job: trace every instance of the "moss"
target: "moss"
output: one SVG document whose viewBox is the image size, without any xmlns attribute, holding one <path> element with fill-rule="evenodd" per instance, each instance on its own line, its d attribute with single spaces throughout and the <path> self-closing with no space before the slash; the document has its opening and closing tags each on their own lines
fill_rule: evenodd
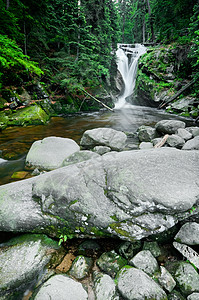
<svg viewBox="0 0 199 300">
<path fill-rule="evenodd" d="M 105 237 L 110 237 L 111 235 L 112 234 L 106 233 L 102 231 L 98 228 L 93 226 L 90 231 L 91 232 L 92 232 L 96 235 L 94 236 Z"/>
<path fill-rule="evenodd" d="M 33 106 L 26 107 L 22 109 L 18 110 L 10 116 L 7 124 L 13 126 L 20 126 L 33 125 L 44 124 L 48 121 L 50 117 L 45 113 L 45 111 L 41 109 L 42 108 L 36 105 L 31 105 Z"/>
<path fill-rule="evenodd" d="M 108 226 L 118 234 L 121 236 L 127 237 L 131 239 L 132 242 L 134 239 L 127 231 L 121 228 L 122 224 L 123 223 L 117 222 L 115 223 L 113 223 Z"/>
</svg>

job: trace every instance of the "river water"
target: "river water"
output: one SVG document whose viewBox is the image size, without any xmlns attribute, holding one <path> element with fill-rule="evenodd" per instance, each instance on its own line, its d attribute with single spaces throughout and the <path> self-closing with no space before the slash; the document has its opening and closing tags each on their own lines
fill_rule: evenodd
<svg viewBox="0 0 199 300">
<path fill-rule="evenodd" d="M 48 124 L 35 126 L 21 127 L 11 127 L 4 130 L 0 133 L 0 157 L 8 161 L 2 163 L 0 158 L 0 185 L 19 180 L 15 178 L 11 178 L 13 173 L 17 171 L 23 171 L 26 154 L 34 141 L 42 139 L 49 136 L 54 136 L 65 137 L 73 139 L 79 144 L 82 135 L 85 130 L 101 127 L 106 127 L 124 131 L 131 134 L 128 140 L 129 148 L 132 149 L 137 149 L 138 141 L 136 137 L 136 131 L 140 125 L 147 125 L 154 126 L 155 123 L 163 119 L 180 119 L 185 121 L 189 127 L 193 125 L 192 120 L 165 113 L 164 111 L 153 108 L 140 106 L 132 106 L 126 109 L 116 110 L 115 112 L 101 111 L 93 113 L 85 113 L 62 117 L 53 117 Z"/>
</svg>

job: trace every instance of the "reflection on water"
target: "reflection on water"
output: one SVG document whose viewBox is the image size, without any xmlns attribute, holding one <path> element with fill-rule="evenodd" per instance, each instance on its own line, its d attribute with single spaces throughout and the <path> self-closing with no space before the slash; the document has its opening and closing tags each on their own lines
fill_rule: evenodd
<svg viewBox="0 0 199 300">
<path fill-rule="evenodd" d="M 142 125 L 153 125 L 160 120 L 165 119 L 182 119 L 190 125 L 193 123 L 188 119 L 180 118 L 174 115 L 169 114 L 159 110 L 152 108 L 140 106 L 132 106 L 131 108 L 120 110 L 116 110 L 113 114 L 112 112 L 102 111 L 94 113 L 87 113 L 63 117 L 53 117 L 48 124 L 35 126 L 21 127 L 12 127 L 6 129 L 0 133 L 0 156 L 10 161 L 0 164 L 0 184 L 8 183 L 16 179 L 11 179 L 11 175 L 16 171 L 23 170 L 25 157 L 32 143 L 37 140 L 43 139 L 44 137 L 53 136 L 65 137 L 74 139 L 78 144 L 84 131 L 90 129 L 101 127 L 109 127 L 118 130 L 120 130 L 131 133 L 135 133 L 138 127 Z"/>
</svg>

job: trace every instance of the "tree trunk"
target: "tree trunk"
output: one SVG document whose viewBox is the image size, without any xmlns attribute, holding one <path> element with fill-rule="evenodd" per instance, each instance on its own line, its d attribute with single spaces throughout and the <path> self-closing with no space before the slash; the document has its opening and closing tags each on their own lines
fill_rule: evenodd
<svg viewBox="0 0 199 300">
<path fill-rule="evenodd" d="M 150 0 L 147 0 L 148 11 L 149 15 L 149 19 L 151 30 L 151 39 L 153 43 L 155 38 L 154 35 L 153 20 L 153 18 L 151 13 Z"/>
<path fill-rule="evenodd" d="M 10 5 L 10 0 L 7 0 L 6 3 L 6 9 L 9 9 Z"/>
</svg>

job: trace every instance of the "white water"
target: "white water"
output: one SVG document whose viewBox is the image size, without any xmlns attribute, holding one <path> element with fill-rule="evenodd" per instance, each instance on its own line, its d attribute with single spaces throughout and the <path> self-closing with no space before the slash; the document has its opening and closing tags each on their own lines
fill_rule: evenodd
<svg viewBox="0 0 199 300">
<path fill-rule="evenodd" d="M 138 60 L 141 55 L 145 53 L 146 53 L 146 47 L 140 44 L 135 44 L 133 48 L 132 45 L 118 44 L 119 48 L 116 52 L 117 60 L 117 66 L 123 79 L 124 85 L 124 90 L 123 94 L 119 96 L 116 103 L 115 104 L 115 109 L 120 109 L 124 107 L 126 107 L 130 105 L 127 101 L 126 103 L 126 98 L 132 95 L 135 86 L 137 69 Z M 130 59 L 127 57 L 130 56 Z"/>
</svg>

